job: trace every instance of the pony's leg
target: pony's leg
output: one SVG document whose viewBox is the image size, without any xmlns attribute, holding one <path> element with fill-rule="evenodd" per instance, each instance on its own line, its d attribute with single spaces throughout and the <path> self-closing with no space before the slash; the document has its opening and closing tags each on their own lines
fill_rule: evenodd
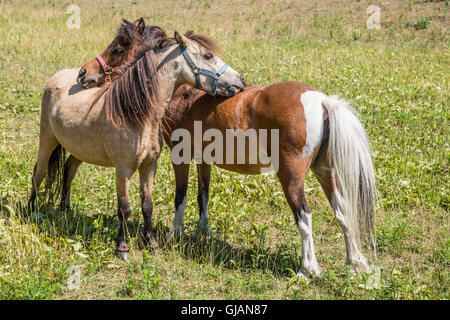
<svg viewBox="0 0 450 320">
<path fill-rule="evenodd" d="M 209 223 L 208 212 L 209 188 L 210 179 L 211 171 L 211 166 L 207 164 L 197 164 L 198 174 L 198 192 L 197 199 L 199 207 L 199 226 L 200 232 L 204 235 L 208 236 L 210 233 L 210 227 Z"/>
<path fill-rule="evenodd" d="M 34 168 L 33 172 L 32 181 L 32 188 L 30 196 L 28 203 L 28 211 L 35 211 L 35 202 L 37 195 L 37 191 L 45 176 L 47 172 L 48 163 L 52 153 L 57 146 L 58 146 L 58 142 L 56 138 L 52 133 L 44 134 L 41 129 L 39 148 L 37 161 Z"/>
<path fill-rule="evenodd" d="M 146 244 L 146 248 L 150 250 L 157 249 L 158 245 L 155 239 L 153 234 L 152 221 L 153 204 L 152 199 L 152 190 L 154 179 L 157 169 L 157 160 L 151 161 L 146 161 L 139 167 L 140 185 L 140 192 L 142 212 L 144 221 L 144 237 Z"/>
<path fill-rule="evenodd" d="M 183 164 L 177 165 L 173 164 L 174 169 L 175 173 L 176 184 L 175 207 L 176 211 L 175 212 L 174 224 L 173 229 L 169 236 L 170 239 L 172 236 L 179 237 L 184 231 L 184 219 L 185 209 L 187 201 L 187 193 L 189 173 L 190 164 Z"/>
<path fill-rule="evenodd" d="M 71 185 L 73 180 L 76 175 L 78 169 L 82 162 L 82 161 L 76 158 L 71 154 L 66 161 L 64 167 L 63 185 L 62 189 L 61 202 L 61 209 L 70 209 L 70 199 Z"/>
<path fill-rule="evenodd" d="M 295 221 L 301 235 L 302 243 L 302 263 L 301 268 L 298 274 L 299 277 L 308 278 L 311 276 L 320 275 L 321 269 L 316 258 L 313 240 L 312 225 L 312 216 L 309 208 L 307 204 L 304 192 L 304 182 L 309 166 L 309 159 L 301 160 L 297 156 L 284 161 L 277 174 L 280 180 L 286 198 L 294 215 Z"/>
<path fill-rule="evenodd" d="M 345 200 L 337 188 L 335 179 L 334 168 L 327 162 L 325 153 L 318 157 L 312 167 L 314 173 L 322 187 L 330 203 L 335 214 L 335 216 L 343 232 L 346 246 L 346 256 L 347 254 L 346 262 L 351 266 L 354 271 L 369 271 L 370 268 L 367 260 L 361 252 L 355 235 L 355 231 L 347 221 L 346 217 L 343 213 L 345 209 Z"/>
<path fill-rule="evenodd" d="M 131 213 L 129 205 L 129 201 L 128 196 L 130 179 L 134 171 L 129 168 L 116 168 L 116 184 L 118 203 L 118 216 L 120 224 L 119 228 L 119 232 L 117 240 L 117 249 L 116 251 L 120 258 L 124 260 L 128 260 L 128 254 L 129 250 L 126 243 L 125 233 L 127 225 L 127 220 Z"/>
</svg>

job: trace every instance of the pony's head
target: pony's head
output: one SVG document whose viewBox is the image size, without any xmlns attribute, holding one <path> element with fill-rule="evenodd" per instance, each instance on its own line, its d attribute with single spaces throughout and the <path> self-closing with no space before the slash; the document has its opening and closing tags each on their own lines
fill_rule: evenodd
<svg viewBox="0 0 450 320">
<path fill-rule="evenodd" d="M 218 47 L 214 41 L 207 36 L 195 34 L 193 31 L 187 32 L 184 36 L 175 31 L 173 38 L 160 39 L 155 51 L 159 48 L 163 50 L 170 50 L 166 47 L 173 47 L 161 63 L 162 66 L 167 61 L 173 60 L 178 83 L 182 84 L 186 83 L 205 91 L 213 95 L 217 94 L 223 96 L 232 96 L 245 88 L 245 82 L 243 76 L 225 63 L 216 54 Z"/>
<path fill-rule="evenodd" d="M 105 83 L 105 81 L 111 81 L 120 75 L 125 67 L 133 58 L 137 50 L 142 46 L 154 43 L 158 40 L 167 37 L 165 33 L 160 27 L 154 26 L 146 27 L 143 17 L 132 23 L 124 19 L 121 26 L 118 31 L 116 36 L 106 49 L 105 51 L 100 54 L 81 68 L 78 75 L 77 82 L 85 88 L 90 88 Z"/>
</svg>

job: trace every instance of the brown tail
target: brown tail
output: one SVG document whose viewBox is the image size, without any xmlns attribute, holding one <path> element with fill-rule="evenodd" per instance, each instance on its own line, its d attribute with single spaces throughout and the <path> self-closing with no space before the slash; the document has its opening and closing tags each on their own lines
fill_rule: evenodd
<svg viewBox="0 0 450 320">
<path fill-rule="evenodd" d="M 45 187 L 45 198 L 49 203 L 53 203 L 58 200 L 61 194 L 63 185 L 64 169 L 64 165 L 66 156 L 66 152 L 64 148 L 59 144 L 54 150 L 51 155 L 48 164 L 46 180 Z"/>
</svg>

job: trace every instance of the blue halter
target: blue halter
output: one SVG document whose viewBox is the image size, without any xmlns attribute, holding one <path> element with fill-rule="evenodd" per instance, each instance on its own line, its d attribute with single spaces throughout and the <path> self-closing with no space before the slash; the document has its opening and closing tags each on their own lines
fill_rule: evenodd
<svg viewBox="0 0 450 320">
<path fill-rule="evenodd" d="M 215 96 L 218 85 L 218 82 L 220 77 L 225 71 L 229 66 L 229 65 L 225 63 L 217 73 L 204 69 L 199 69 L 193 61 L 184 47 L 180 46 L 180 48 L 181 52 L 190 66 L 193 70 L 195 75 L 195 86 L 196 88 L 204 91 L 213 96 Z M 206 90 L 200 87 L 200 76 L 201 74 L 210 77 L 214 79 L 212 86 L 211 91 Z"/>
</svg>

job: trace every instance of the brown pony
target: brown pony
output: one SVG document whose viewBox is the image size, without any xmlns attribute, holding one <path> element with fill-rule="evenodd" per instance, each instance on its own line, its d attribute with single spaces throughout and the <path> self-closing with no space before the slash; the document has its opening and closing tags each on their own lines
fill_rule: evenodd
<svg viewBox="0 0 450 320">
<path fill-rule="evenodd" d="M 347 252 L 347 261 L 356 271 L 365 271 L 369 269 L 367 261 L 360 250 L 360 236 L 366 236 L 374 247 L 375 197 L 376 189 L 369 143 L 364 128 L 347 102 L 336 97 L 329 97 L 312 86 L 298 82 L 284 82 L 247 89 L 231 98 L 213 97 L 189 86 L 181 86 L 173 96 L 162 121 L 164 139 L 172 151 L 172 157 L 176 179 L 175 216 L 173 232 L 176 236 L 183 231 L 190 160 L 195 157 L 198 168 L 198 202 L 200 210 L 200 229 L 208 234 L 209 228 L 207 205 L 209 192 L 210 167 L 212 163 L 224 169 L 244 174 L 259 174 L 271 168 L 275 170 L 292 211 L 302 238 L 302 264 L 299 276 L 320 275 L 321 269 L 316 259 L 312 231 L 312 217 L 304 195 L 304 181 L 310 167 L 324 190 L 344 234 Z M 214 149 L 214 156 L 226 155 L 228 161 L 205 161 L 204 156 L 207 149 Z M 260 159 L 250 162 L 255 149 L 259 151 L 264 150 L 270 159 L 269 163 Z M 236 134 L 239 130 L 250 143 L 239 146 L 230 142 L 240 138 Z M 265 137 L 256 135 L 256 140 L 250 141 L 252 131 L 266 130 L 272 133 Z M 231 133 L 234 138 L 212 148 L 211 145 Z M 199 124 L 201 128 L 200 141 L 195 134 Z M 248 162 L 238 162 L 242 155 Z M 189 147 L 183 149 L 180 157 L 180 147 L 184 145 Z M 98 61 L 92 60 L 89 64 L 98 65 Z"/>
</svg>

